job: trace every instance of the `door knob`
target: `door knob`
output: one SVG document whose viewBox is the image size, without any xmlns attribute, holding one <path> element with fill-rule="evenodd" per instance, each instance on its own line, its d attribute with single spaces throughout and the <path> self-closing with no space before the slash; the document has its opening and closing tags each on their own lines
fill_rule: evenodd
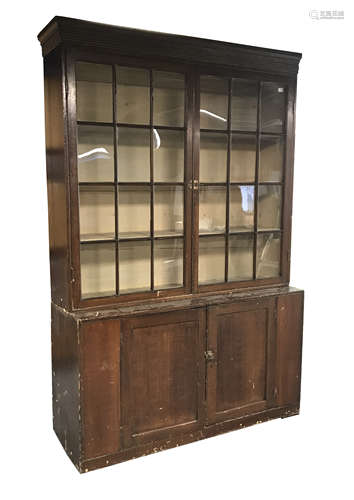
<svg viewBox="0 0 354 500">
<path fill-rule="evenodd" d="M 216 360 L 216 356 L 215 352 L 211 350 L 207 350 L 205 353 L 205 357 L 206 361 L 214 361 Z"/>
</svg>

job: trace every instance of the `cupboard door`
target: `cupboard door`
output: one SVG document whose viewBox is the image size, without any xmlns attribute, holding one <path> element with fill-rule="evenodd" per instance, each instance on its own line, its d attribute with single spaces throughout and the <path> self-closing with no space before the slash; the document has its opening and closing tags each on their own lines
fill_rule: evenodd
<svg viewBox="0 0 354 500">
<path fill-rule="evenodd" d="M 258 300 L 245 303 L 211 307 L 208 311 L 208 336 L 206 356 L 207 364 L 207 410 L 208 424 L 261 411 L 274 405 L 275 364 L 275 303 L 273 298 Z"/>
<path fill-rule="evenodd" d="M 204 383 L 204 346 L 203 337 L 205 333 L 205 310 L 190 310 L 131 318 L 122 322 L 121 388 L 122 392 L 122 425 L 124 446 L 128 447 L 161 439 L 167 439 L 179 432 L 192 431 L 202 426 L 202 402 Z"/>
</svg>

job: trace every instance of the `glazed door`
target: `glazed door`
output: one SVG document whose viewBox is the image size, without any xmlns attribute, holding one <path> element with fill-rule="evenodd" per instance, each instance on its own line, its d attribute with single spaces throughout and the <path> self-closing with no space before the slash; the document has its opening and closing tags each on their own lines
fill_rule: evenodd
<svg viewBox="0 0 354 500">
<path fill-rule="evenodd" d="M 81 60 L 73 61 L 71 71 L 75 93 L 72 100 L 75 105 L 71 111 L 74 119 L 74 126 L 71 136 L 77 138 L 74 148 L 76 152 L 77 191 L 74 184 L 73 207 L 77 211 L 73 245 L 80 290 L 76 290 L 76 301 L 83 301 L 84 306 L 117 301 L 123 301 L 168 295 L 179 295 L 190 291 L 191 213 L 192 192 L 189 188 L 192 173 L 191 156 L 191 143 L 192 128 L 190 106 L 191 85 L 188 70 L 180 66 L 164 71 L 165 66 L 153 66 L 151 61 L 145 66 L 120 65 L 116 60 L 104 64 L 85 60 L 88 56 L 83 55 Z"/>
<path fill-rule="evenodd" d="M 125 448 L 162 439 L 166 440 L 179 433 L 192 432 L 203 425 L 203 403 L 205 372 L 204 368 L 205 310 L 200 309 L 157 314 L 133 318 L 122 321 L 121 371 L 121 393 L 122 435 Z"/>
<path fill-rule="evenodd" d="M 286 162 L 291 156 L 290 145 L 292 126 L 292 114 L 293 90 L 286 82 L 262 81 L 255 79 L 234 78 L 203 74 L 197 80 L 195 129 L 201 134 L 195 134 L 194 143 L 194 221 L 194 258 L 193 281 L 194 289 L 205 291 L 254 285 L 279 283 L 286 280 L 288 260 L 287 249 L 290 225 L 288 199 L 291 200 L 289 185 L 291 168 Z"/>
<path fill-rule="evenodd" d="M 270 298 L 259 300 L 254 300 L 243 303 L 221 306 L 210 307 L 208 311 L 208 336 L 206 356 L 207 372 L 207 418 L 209 424 L 246 415 L 267 409 L 275 405 L 275 299 Z"/>
</svg>

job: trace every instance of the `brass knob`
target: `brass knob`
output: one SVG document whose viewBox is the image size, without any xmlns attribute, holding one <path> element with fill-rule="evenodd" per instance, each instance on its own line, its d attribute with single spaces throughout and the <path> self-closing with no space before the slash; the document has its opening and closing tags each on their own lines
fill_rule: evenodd
<svg viewBox="0 0 354 500">
<path fill-rule="evenodd" d="M 211 362 L 211 361 L 215 361 L 216 360 L 216 356 L 214 351 L 210 350 L 207 350 L 205 353 L 205 357 L 206 361 Z"/>
</svg>

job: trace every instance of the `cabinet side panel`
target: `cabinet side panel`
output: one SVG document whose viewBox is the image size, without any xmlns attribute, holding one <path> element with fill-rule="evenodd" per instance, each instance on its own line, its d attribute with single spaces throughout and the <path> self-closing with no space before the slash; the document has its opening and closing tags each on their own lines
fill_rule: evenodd
<svg viewBox="0 0 354 500">
<path fill-rule="evenodd" d="M 80 455 L 80 430 L 79 413 L 80 409 L 79 392 L 79 365 L 77 324 L 71 317 L 52 304 L 52 373 L 53 395 L 53 427 L 60 441 L 71 460 L 78 466 Z"/>
<path fill-rule="evenodd" d="M 301 364 L 302 342 L 303 316 L 303 305 L 304 297 L 303 293 L 278 296 L 277 317 L 277 372 L 278 402 L 279 406 L 294 405 L 298 406 L 300 402 Z"/>
<path fill-rule="evenodd" d="M 116 319 L 83 323 L 80 328 L 81 362 L 82 369 L 81 378 L 81 399 L 83 410 L 83 454 L 86 459 L 117 452 L 120 446 L 120 321 Z"/>
<path fill-rule="evenodd" d="M 44 59 L 45 124 L 48 207 L 50 252 L 51 290 L 53 302 L 63 307 L 67 308 L 69 304 L 69 285 L 68 260 L 68 215 L 65 164 L 65 133 L 63 81 L 62 60 L 60 51 L 56 50 Z"/>
</svg>

